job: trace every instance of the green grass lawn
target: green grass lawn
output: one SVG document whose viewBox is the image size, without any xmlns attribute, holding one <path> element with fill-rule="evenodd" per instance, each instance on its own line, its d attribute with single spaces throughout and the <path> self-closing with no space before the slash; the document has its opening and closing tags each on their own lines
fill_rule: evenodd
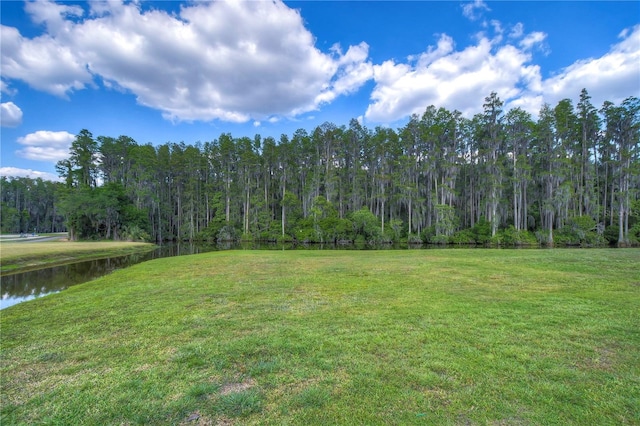
<svg viewBox="0 0 640 426">
<path fill-rule="evenodd" d="M 152 424 L 391 425 L 420 424 L 449 425 L 640 425 L 640 250 L 522 250 L 456 249 L 401 251 L 230 251 L 161 259 L 144 263 L 50 296 L 14 306 L 1 312 L 1 424 Z"/>
<path fill-rule="evenodd" d="M 156 246 L 152 244 L 139 242 L 111 241 L 81 242 L 57 241 L 3 241 L 0 245 L 0 273 L 11 273 L 18 272 L 85 260 L 123 255 L 151 250 Z"/>
</svg>

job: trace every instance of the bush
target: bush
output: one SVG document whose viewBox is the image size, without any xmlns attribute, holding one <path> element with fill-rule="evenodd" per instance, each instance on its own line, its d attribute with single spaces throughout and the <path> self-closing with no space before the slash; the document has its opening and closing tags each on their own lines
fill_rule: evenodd
<svg viewBox="0 0 640 426">
<path fill-rule="evenodd" d="M 148 232 L 136 225 L 133 225 L 129 227 L 125 226 L 122 231 L 122 239 L 129 241 L 135 241 L 148 242 L 152 239 Z"/>
<path fill-rule="evenodd" d="M 294 242 L 294 238 L 290 235 L 287 234 L 278 236 L 276 241 L 280 244 L 286 243 L 290 243 Z"/>
<path fill-rule="evenodd" d="M 428 243 L 432 244 L 445 245 L 449 243 L 449 237 L 445 235 L 432 235 L 429 239 Z"/>
<path fill-rule="evenodd" d="M 415 234 L 412 234 L 407 237 L 407 242 L 410 244 L 422 244 L 423 242 L 423 241 L 420 236 Z"/>
<path fill-rule="evenodd" d="M 423 242 L 428 243 L 430 242 L 431 238 L 435 236 L 435 226 L 429 226 L 431 227 L 427 227 L 422 231 L 421 236 Z"/>
<path fill-rule="evenodd" d="M 538 242 L 535 235 L 533 235 L 525 230 L 517 230 L 512 225 L 507 228 L 499 231 L 496 236 L 499 238 L 495 239 L 498 244 L 508 246 L 532 245 L 536 245 Z"/>
<path fill-rule="evenodd" d="M 635 239 L 636 241 L 640 241 L 640 222 L 639 222 L 635 224 L 630 228 L 629 233 L 630 239 Z"/>
<path fill-rule="evenodd" d="M 382 230 L 378 219 L 367 207 L 363 207 L 359 210 L 351 214 L 351 223 L 353 228 L 353 232 L 358 236 L 362 235 L 367 241 L 381 242 L 385 240 L 382 234 Z"/>
<path fill-rule="evenodd" d="M 618 243 L 619 231 L 619 225 L 612 225 L 606 227 L 602 237 L 610 245 L 615 245 Z M 639 245 L 640 239 L 640 223 L 635 223 L 629 230 L 629 241 L 630 245 L 635 246 Z"/>
<path fill-rule="evenodd" d="M 476 242 L 473 233 L 471 229 L 467 229 L 456 232 L 452 237 L 450 241 L 454 244 L 475 244 Z"/>
<path fill-rule="evenodd" d="M 560 245 L 580 245 L 580 237 L 575 233 L 571 227 L 565 226 L 565 227 L 558 229 L 554 232 L 554 243 Z"/>
<path fill-rule="evenodd" d="M 214 229 L 213 227 L 209 226 L 203 230 L 198 233 L 195 238 L 198 241 L 211 242 L 215 242 L 217 239 L 217 235 L 219 231 L 219 229 Z"/>
<path fill-rule="evenodd" d="M 550 243 L 553 244 L 553 240 L 549 241 L 549 233 L 547 229 L 543 230 L 539 229 L 535 231 L 535 237 L 538 242 L 539 243 L 548 247 Z"/>
<path fill-rule="evenodd" d="M 598 234 L 595 220 L 589 216 L 579 216 L 573 218 L 568 221 L 567 225 L 557 230 L 554 234 L 554 241 L 556 244 L 567 245 L 601 245 L 607 243 L 606 230 L 603 236 Z"/>
<path fill-rule="evenodd" d="M 389 234 L 385 233 L 378 236 L 377 238 L 369 240 L 369 243 L 374 245 L 381 244 L 388 244 L 393 243 L 393 239 Z"/>
<path fill-rule="evenodd" d="M 405 229 L 403 226 L 403 221 L 399 219 L 391 219 L 385 229 L 385 235 L 389 237 L 394 242 L 400 241 L 402 235 Z"/>
<path fill-rule="evenodd" d="M 618 241 L 619 233 L 619 229 L 618 225 L 617 225 L 606 226 L 603 236 L 607 241 L 610 244 L 616 244 Z"/>
<path fill-rule="evenodd" d="M 320 236 L 312 227 L 301 227 L 295 230 L 295 238 L 298 242 L 307 243 L 315 243 L 321 241 Z"/>
<path fill-rule="evenodd" d="M 482 216 L 479 221 L 471 228 L 471 232 L 476 243 L 479 244 L 486 244 L 490 242 L 491 238 L 491 224 Z"/>
<path fill-rule="evenodd" d="M 237 229 L 230 225 L 226 225 L 221 228 L 217 234 L 216 240 L 219 242 L 232 241 L 238 241 L 239 239 L 240 233 Z"/>
<path fill-rule="evenodd" d="M 354 241 L 355 248 L 362 249 L 366 246 L 367 242 L 364 236 L 362 235 L 357 235 Z"/>
</svg>

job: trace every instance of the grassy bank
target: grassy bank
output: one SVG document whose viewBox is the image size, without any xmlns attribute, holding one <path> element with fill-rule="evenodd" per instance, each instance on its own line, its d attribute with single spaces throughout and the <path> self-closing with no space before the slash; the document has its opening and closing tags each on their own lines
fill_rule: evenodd
<svg viewBox="0 0 640 426">
<path fill-rule="evenodd" d="M 162 259 L 140 264 L 58 294 L 10 307 L 1 313 L 1 424 L 263 424 L 282 425 L 367 424 L 592 425 L 640 424 L 640 251 L 636 250 L 426 250 L 404 251 L 231 251 Z"/>
<path fill-rule="evenodd" d="M 101 242 L 79 242 L 57 241 L 34 242 L 28 241 L 8 241 L 0 243 L 0 272 L 9 273 L 73 262 L 128 254 L 152 249 L 154 245 L 146 243 L 105 241 Z"/>
</svg>

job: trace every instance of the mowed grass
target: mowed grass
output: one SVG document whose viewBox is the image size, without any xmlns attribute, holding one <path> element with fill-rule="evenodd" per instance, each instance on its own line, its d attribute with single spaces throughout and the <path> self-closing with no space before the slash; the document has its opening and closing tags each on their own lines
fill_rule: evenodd
<svg viewBox="0 0 640 426">
<path fill-rule="evenodd" d="M 640 425 L 640 250 L 456 250 L 400 251 L 227 251 L 149 261 L 63 292 L 8 308 L 1 313 L 1 424 L 140 424 L 395 425 L 418 424 L 451 425 Z"/>
<path fill-rule="evenodd" d="M 0 272 L 7 273 L 21 271 L 77 261 L 128 254 L 153 249 L 154 244 L 134 242 L 115 242 L 111 241 L 93 242 L 45 241 L 41 242 L 21 241 L 7 241 L 0 243 Z"/>
</svg>

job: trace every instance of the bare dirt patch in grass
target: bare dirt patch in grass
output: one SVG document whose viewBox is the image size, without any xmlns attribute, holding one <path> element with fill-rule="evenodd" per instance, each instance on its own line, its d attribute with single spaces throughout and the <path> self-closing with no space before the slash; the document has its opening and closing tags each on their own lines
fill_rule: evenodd
<svg viewBox="0 0 640 426">
<path fill-rule="evenodd" d="M 221 396 L 222 395 L 229 395 L 229 394 L 242 392 L 250 389 L 255 386 L 255 382 L 253 379 L 249 379 L 241 382 L 234 382 L 223 385 L 219 392 Z"/>
</svg>

